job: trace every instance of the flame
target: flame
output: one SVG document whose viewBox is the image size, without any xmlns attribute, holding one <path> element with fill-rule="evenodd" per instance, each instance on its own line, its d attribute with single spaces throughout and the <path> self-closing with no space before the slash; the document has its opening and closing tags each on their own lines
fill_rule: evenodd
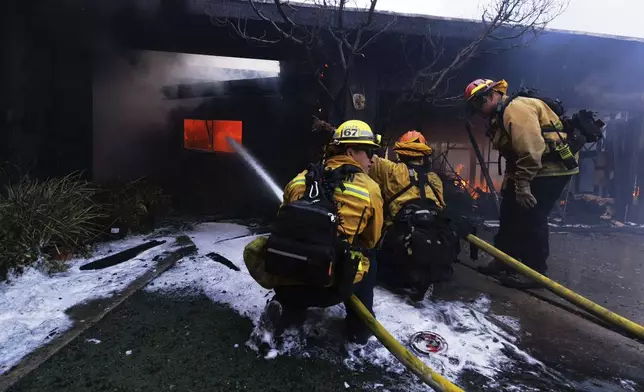
<svg viewBox="0 0 644 392">
<path fill-rule="evenodd" d="M 242 144 L 242 135 L 243 125 L 242 121 L 218 120 L 184 119 L 184 148 L 212 152 L 226 152 L 230 153 L 234 151 L 225 138 L 230 137 Z"/>
<path fill-rule="evenodd" d="M 482 193 L 489 193 L 489 189 L 485 180 L 479 183 L 472 183 L 464 179 L 461 175 L 465 167 L 464 164 L 458 164 L 454 170 L 457 176 L 454 181 L 454 185 L 464 190 L 475 200 L 479 199 Z M 498 186 L 495 181 L 495 186 Z"/>
</svg>

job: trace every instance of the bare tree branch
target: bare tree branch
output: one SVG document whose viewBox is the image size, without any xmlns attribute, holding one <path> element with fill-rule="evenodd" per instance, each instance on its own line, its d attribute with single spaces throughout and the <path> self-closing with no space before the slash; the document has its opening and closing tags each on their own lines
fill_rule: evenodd
<svg viewBox="0 0 644 392">
<path fill-rule="evenodd" d="M 475 38 L 455 52 L 449 50 L 444 40 L 433 31 L 432 26 L 428 21 L 427 32 L 418 44 L 409 45 L 407 39 L 416 43 L 419 37 L 401 38 L 401 52 L 408 66 L 399 72 L 409 71 L 409 81 L 402 89 L 394 106 L 407 102 L 431 102 L 441 106 L 456 103 L 456 97 L 450 97 L 450 83 L 456 73 L 475 57 L 497 53 L 531 44 L 543 31 L 547 24 L 565 9 L 569 0 L 496 0 L 482 12 L 479 30 Z M 321 75 L 319 64 L 322 58 L 332 66 L 334 73 L 331 78 L 338 83 L 329 84 L 329 79 L 316 78 L 323 94 L 335 104 L 346 92 L 350 74 L 357 59 L 364 56 L 365 49 L 371 45 L 397 21 L 395 16 L 383 27 L 376 29 L 372 28 L 377 0 L 370 0 L 361 20 L 356 22 L 347 17 L 348 7 L 353 3 L 346 0 L 308 0 L 315 8 L 315 21 L 298 19 L 298 8 L 294 7 L 286 0 L 274 0 L 268 3 L 257 0 L 246 0 L 254 14 L 269 26 L 268 30 L 252 35 L 248 30 L 248 20 L 240 17 L 230 19 L 217 17 L 213 11 L 209 13 L 212 23 L 221 26 L 230 26 L 237 35 L 251 42 L 267 45 L 285 41 L 295 44 L 303 50 L 315 75 Z"/>
<path fill-rule="evenodd" d="M 264 15 L 259 9 L 256 4 L 254 0 L 248 0 L 248 2 L 251 6 L 256 15 L 260 17 L 263 20 L 270 23 L 273 28 L 281 35 L 285 38 L 294 42 L 298 44 L 303 44 L 303 41 L 286 32 L 279 27 L 276 22 L 269 18 Z M 279 3 L 279 0 L 276 0 L 276 3 Z"/>
<path fill-rule="evenodd" d="M 295 23 L 287 16 L 282 7 L 283 3 L 279 0 L 274 0 L 277 9 L 283 20 L 291 26 L 294 27 Z"/>
<path fill-rule="evenodd" d="M 451 56 L 451 59 L 444 63 L 445 48 L 437 44 L 428 25 L 429 34 L 424 37 L 426 42 L 432 49 L 430 55 L 426 58 L 424 47 L 421 52 L 424 59 L 422 65 L 416 67 L 413 75 L 409 83 L 401 93 L 398 104 L 412 100 L 438 100 L 449 91 L 449 76 L 461 68 L 468 62 L 475 57 L 486 54 L 498 54 L 505 51 L 531 44 L 543 31 L 548 23 L 563 12 L 567 6 L 569 0 L 497 0 L 484 10 L 481 17 L 482 29 L 478 36 Z M 437 68 L 439 64 L 443 64 L 441 68 Z"/>
<path fill-rule="evenodd" d="M 355 21 L 347 17 L 347 12 L 356 12 L 347 8 L 353 3 L 349 0 L 311 0 L 307 2 L 315 7 L 314 15 L 315 21 L 311 21 L 309 13 L 308 19 L 298 19 L 298 9 L 291 6 L 287 0 L 273 0 L 269 2 L 258 0 L 247 0 L 247 4 L 260 21 L 269 26 L 269 32 L 264 31 L 253 36 L 249 31 L 247 18 L 241 17 L 230 19 L 217 18 L 214 12 L 209 14 L 213 23 L 219 26 L 229 26 L 236 35 L 248 41 L 266 45 L 286 41 L 293 43 L 303 50 L 322 92 L 331 102 L 337 111 L 344 112 L 344 97 L 347 93 L 349 80 L 357 58 L 364 57 L 364 50 L 375 42 L 379 37 L 396 23 L 395 15 L 384 27 L 372 29 L 377 0 L 370 0 L 359 21 Z M 320 59 L 330 59 L 325 61 L 332 66 L 330 78 L 322 79 L 319 64 Z"/>
<path fill-rule="evenodd" d="M 356 53 L 360 53 L 383 33 L 396 23 L 397 20 L 397 16 L 393 15 L 395 16 L 389 21 L 385 27 L 373 35 L 363 44 L 358 48 L 357 47 Z"/>
<path fill-rule="evenodd" d="M 344 12 L 344 8 L 346 4 L 346 0 L 340 0 L 340 4 L 338 8 L 338 20 L 337 27 L 339 30 L 343 30 L 344 27 L 343 22 Z"/>
<path fill-rule="evenodd" d="M 367 20 L 360 26 L 364 28 L 370 26 L 373 20 L 373 17 L 376 5 L 378 0 L 370 0 L 370 7 L 368 13 Z"/>
</svg>

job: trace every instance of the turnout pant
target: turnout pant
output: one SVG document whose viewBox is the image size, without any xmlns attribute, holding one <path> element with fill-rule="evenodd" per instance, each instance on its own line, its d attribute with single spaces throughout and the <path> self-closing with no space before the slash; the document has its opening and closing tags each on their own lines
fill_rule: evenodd
<svg viewBox="0 0 644 392">
<path fill-rule="evenodd" d="M 517 259 L 538 272 L 547 273 L 547 259 L 549 255 L 549 238 L 548 217 L 552 209 L 559 199 L 571 176 L 555 176 L 553 177 L 536 177 L 531 182 L 531 190 L 537 201 L 537 205 L 533 208 L 525 209 L 517 204 L 514 187 L 514 181 L 510 180 L 502 191 L 503 199 L 500 208 L 500 228 L 494 240 L 495 247 Z"/>
<path fill-rule="evenodd" d="M 285 313 L 295 314 L 302 313 L 309 307 L 331 307 L 343 301 L 332 290 L 325 288 L 316 288 L 301 286 L 275 287 L 276 294 L 275 299 L 283 305 Z M 375 287 L 378 267 L 377 258 L 371 255 L 370 262 L 369 272 L 363 276 L 361 281 L 353 285 L 353 293 L 365 306 L 371 313 L 375 315 L 373 311 L 373 292 Z M 355 331 L 361 328 L 366 328 L 357 315 L 345 301 L 345 306 L 347 315 L 345 320 L 349 329 Z"/>
</svg>

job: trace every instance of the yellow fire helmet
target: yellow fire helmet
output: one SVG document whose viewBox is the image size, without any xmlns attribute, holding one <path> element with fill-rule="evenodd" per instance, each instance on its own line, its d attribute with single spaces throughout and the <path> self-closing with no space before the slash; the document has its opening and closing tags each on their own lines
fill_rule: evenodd
<svg viewBox="0 0 644 392">
<path fill-rule="evenodd" d="M 341 124 L 334 132 L 331 143 L 333 145 L 359 145 L 370 146 L 376 148 L 380 148 L 381 139 L 381 135 L 377 134 L 374 134 L 370 126 L 365 122 L 358 120 L 350 120 Z"/>
</svg>

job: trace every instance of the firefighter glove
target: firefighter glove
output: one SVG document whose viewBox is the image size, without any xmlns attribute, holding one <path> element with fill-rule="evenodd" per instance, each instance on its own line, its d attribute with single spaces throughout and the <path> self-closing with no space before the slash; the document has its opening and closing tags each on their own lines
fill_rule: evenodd
<svg viewBox="0 0 644 392">
<path fill-rule="evenodd" d="M 538 202 L 531 191 L 530 184 L 528 181 L 523 180 L 519 180 L 515 182 L 515 190 L 516 200 L 519 205 L 524 208 L 534 208 Z"/>
</svg>

